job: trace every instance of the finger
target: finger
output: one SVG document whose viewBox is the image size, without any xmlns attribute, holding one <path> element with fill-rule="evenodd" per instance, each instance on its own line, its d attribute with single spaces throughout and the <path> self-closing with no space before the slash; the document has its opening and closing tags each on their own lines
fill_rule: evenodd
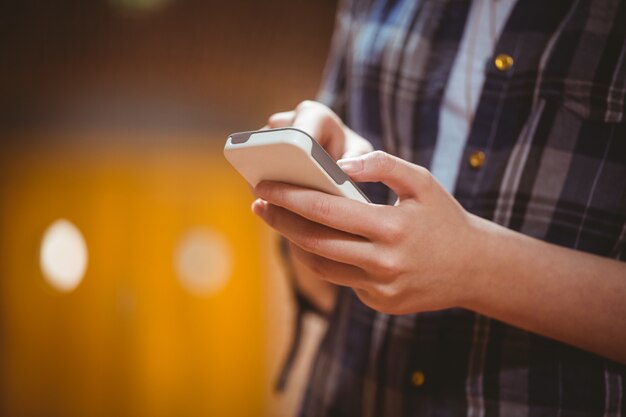
<svg viewBox="0 0 626 417">
<path fill-rule="evenodd" d="M 355 266 L 334 261 L 306 251 L 294 244 L 290 244 L 290 253 L 294 256 L 316 275 L 329 282 L 338 285 L 356 288 L 361 288 L 367 277 L 365 271 Z"/>
<path fill-rule="evenodd" d="M 277 128 L 288 127 L 292 125 L 295 118 L 295 111 L 289 111 L 283 112 L 276 113 L 270 116 L 268 120 L 268 128 Z"/>
<path fill-rule="evenodd" d="M 378 206 L 371 204 L 367 204 L 343 197 L 336 196 L 315 190 L 282 183 L 263 181 L 255 187 L 254 194 L 274 205 L 284 208 L 301 216 L 313 222 L 327 226 L 331 228 L 370 239 L 380 238 L 382 233 L 376 225 L 381 213 Z"/>
<path fill-rule="evenodd" d="M 338 161 L 339 166 L 355 181 L 360 182 L 382 182 L 388 186 L 397 194 L 400 199 L 413 198 L 423 199 L 430 191 L 434 180 L 428 170 L 381 151 L 375 151 L 357 158 L 345 159 Z"/>
<path fill-rule="evenodd" d="M 336 115 L 325 106 L 320 103 L 312 101 L 305 101 L 296 106 L 295 116 L 292 126 L 301 130 L 307 133 L 312 137 L 336 160 L 342 155 L 345 144 L 345 135 L 342 127 L 342 123 Z"/>
<path fill-rule="evenodd" d="M 267 224 L 290 241 L 307 251 L 335 261 L 353 265 L 368 265 L 370 259 L 374 259 L 371 246 L 365 239 L 312 222 L 285 209 L 268 203 L 258 198 L 253 204 L 252 208 L 253 212 L 263 219 Z"/>
<path fill-rule="evenodd" d="M 351 129 L 344 126 L 346 138 L 346 142 L 345 151 L 341 158 L 351 158 L 358 157 L 370 152 L 375 151 L 371 143 L 359 135 Z"/>
</svg>

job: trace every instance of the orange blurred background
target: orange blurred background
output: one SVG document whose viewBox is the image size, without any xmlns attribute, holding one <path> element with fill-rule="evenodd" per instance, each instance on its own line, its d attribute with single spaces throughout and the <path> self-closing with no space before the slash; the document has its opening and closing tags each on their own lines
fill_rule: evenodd
<svg viewBox="0 0 626 417">
<path fill-rule="evenodd" d="M 272 389 L 290 337 L 293 307 L 276 252 L 276 238 L 251 213 L 249 188 L 221 155 L 228 133 L 261 127 L 270 113 L 294 107 L 300 100 L 315 97 L 329 44 L 337 1 L 322 1 L 94 0 L 17 0 L 0 2 L 0 416 L 292 416 L 323 324 L 310 317 L 305 350 L 286 393 L 278 395 Z"/>
</svg>

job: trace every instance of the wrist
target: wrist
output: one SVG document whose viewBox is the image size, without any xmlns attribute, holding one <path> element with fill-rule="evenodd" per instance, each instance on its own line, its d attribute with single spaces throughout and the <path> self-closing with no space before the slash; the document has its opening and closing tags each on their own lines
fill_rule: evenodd
<svg viewBox="0 0 626 417">
<path fill-rule="evenodd" d="M 501 253 L 499 247 L 498 238 L 500 226 L 476 215 L 468 213 L 468 220 L 469 230 L 465 244 L 466 250 L 466 255 L 463 259 L 460 276 L 460 295 L 457 305 L 463 308 L 475 311 L 481 310 L 490 289 L 492 277 L 497 275 L 496 271 L 499 266 L 498 258 Z"/>
</svg>

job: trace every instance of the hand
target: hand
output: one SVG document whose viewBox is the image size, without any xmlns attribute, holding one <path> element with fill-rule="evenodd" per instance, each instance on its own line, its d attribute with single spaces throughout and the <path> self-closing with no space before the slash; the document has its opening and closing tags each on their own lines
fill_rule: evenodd
<svg viewBox="0 0 626 417">
<path fill-rule="evenodd" d="M 427 170 L 381 152 L 374 152 L 361 157 L 339 161 L 340 166 L 356 181 L 382 181 L 393 189 L 400 198 L 395 206 L 367 204 L 310 190 L 279 183 L 260 183 L 255 190 L 260 197 L 253 204 L 253 211 L 290 241 L 293 255 L 310 271 L 330 282 L 352 287 L 363 302 L 382 313 L 403 314 L 459 306 L 531 332 L 564 342 L 626 364 L 626 263 L 615 260 L 558 246 L 524 235 L 468 213 L 435 181 Z"/>
<path fill-rule="evenodd" d="M 304 131 L 314 138 L 335 159 L 359 156 L 374 150 L 372 144 L 347 127 L 331 109 L 321 103 L 313 101 L 303 101 L 292 111 L 277 113 L 270 116 L 267 127 L 272 128 L 293 127 Z"/>
<path fill-rule="evenodd" d="M 323 104 L 312 101 L 303 101 L 294 110 L 275 114 L 269 117 L 267 128 L 273 128 L 294 127 L 304 131 L 310 135 L 322 145 L 335 161 L 340 158 L 359 156 L 372 151 L 373 147 L 370 143 L 347 127 L 333 111 Z M 323 280 L 312 270 L 292 255 L 291 261 L 298 287 L 302 293 L 322 311 L 330 313 L 335 303 L 337 288 L 333 285 Z"/>
<path fill-rule="evenodd" d="M 349 199 L 281 183 L 263 182 L 256 187 L 255 192 L 260 198 L 253 203 L 253 211 L 291 242 L 292 254 L 325 280 L 340 285 L 352 287 L 363 302 L 380 312 L 401 314 L 459 306 L 470 296 L 471 266 L 479 257 L 479 232 L 475 218 L 464 210 L 437 182 L 427 170 L 382 152 L 377 151 L 358 158 L 339 160 L 340 167 L 357 182 L 381 181 L 394 190 L 399 198 L 395 207 L 361 203 Z"/>
</svg>

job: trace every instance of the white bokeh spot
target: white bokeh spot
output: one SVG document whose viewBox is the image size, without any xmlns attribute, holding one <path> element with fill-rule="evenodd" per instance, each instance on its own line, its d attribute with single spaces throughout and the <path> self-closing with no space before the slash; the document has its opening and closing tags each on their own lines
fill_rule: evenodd
<svg viewBox="0 0 626 417">
<path fill-rule="evenodd" d="M 83 278 L 87 267 L 88 259 L 87 247 L 84 239 L 79 229 L 69 221 L 64 219 L 59 219 L 52 223 L 45 232 L 42 241 L 40 251 L 40 265 L 44 276 L 47 282 L 54 288 L 63 292 L 69 292 L 75 289 L 79 285 Z"/>
<path fill-rule="evenodd" d="M 199 295 L 212 295 L 217 293 L 225 287 L 231 275 L 233 266 L 233 259 L 231 246 L 223 235 L 206 227 L 200 227 L 189 230 L 181 237 L 175 250 L 174 259 L 174 267 L 177 275 L 183 287 L 192 294 Z"/>
</svg>

